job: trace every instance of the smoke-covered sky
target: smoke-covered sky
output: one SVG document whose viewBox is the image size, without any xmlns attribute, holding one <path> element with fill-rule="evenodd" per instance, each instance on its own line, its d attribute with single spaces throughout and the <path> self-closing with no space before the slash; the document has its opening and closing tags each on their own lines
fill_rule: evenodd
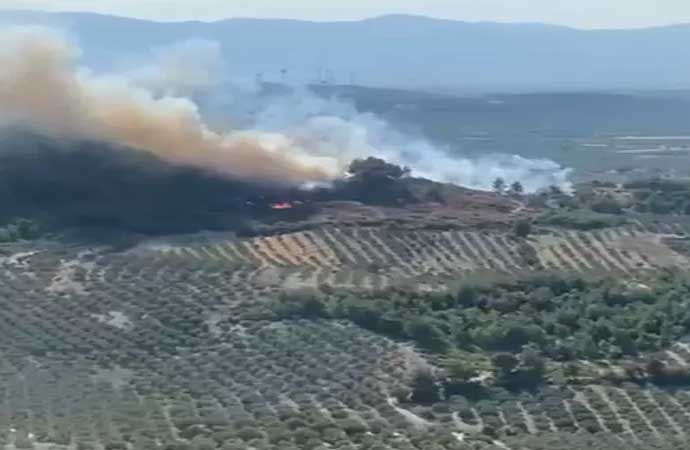
<svg viewBox="0 0 690 450">
<path fill-rule="evenodd" d="M 350 20 L 386 14 L 413 14 L 468 21 L 537 22 L 558 24 L 582 28 L 629 28 L 684 23 L 690 23 L 690 1 L 686 0 L 427 0 L 327 0 L 89 0 L 1 0 L 0 9 L 33 9 L 49 11 L 86 11 L 168 21 L 191 20 L 215 20 L 234 17 L 272 17 L 317 20 Z"/>
<path fill-rule="evenodd" d="M 83 138 L 107 141 L 150 152 L 171 163 L 208 170 L 235 179 L 295 184 L 330 180 L 343 171 L 333 161 L 314 157 L 284 135 L 263 133 L 252 130 L 226 130 L 217 133 L 207 126 L 197 106 L 191 99 L 175 92 L 195 88 L 199 81 L 199 64 L 180 64 L 175 54 L 194 54 L 213 51 L 214 44 L 192 42 L 158 53 L 158 62 L 153 69 L 113 74 L 97 74 L 79 65 L 79 49 L 58 31 L 39 27 L 23 26 L 0 28 L 0 114 L 0 125 L 23 126 L 56 137 Z M 157 83 L 159 92 L 146 84 Z"/>
<path fill-rule="evenodd" d="M 153 50 L 144 59 L 144 65 L 133 55 L 131 65 L 116 73 L 96 73 L 80 64 L 79 49 L 61 32 L 41 27 L 0 27 L 0 125 L 20 125 L 54 137 L 95 139 L 147 151 L 160 159 L 179 165 L 201 169 L 235 179 L 294 185 L 305 185 L 328 182 L 344 176 L 351 160 L 373 156 L 410 167 L 414 175 L 480 188 L 489 188 L 495 178 L 501 177 L 510 182 L 520 181 L 529 192 L 552 185 L 568 188 L 567 171 L 552 161 L 527 159 L 514 155 L 487 155 L 478 159 L 465 158 L 430 142 L 422 136 L 406 135 L 376 115 L 359 111 L 352 105 L 339 99 L 323 99 L 298 86 L 285 93 L 267 95 L 252 81 L 242 83 L 216 77 L 225 64 L 215 41 L 189 40 Z M 217 104 L 214 109 L 224 116 L 211 125 L 205 112 L 194 99 L 204 93 Z M 241 120 L 242 113 L 252 110 L 251 120 Z"/>
</svg>

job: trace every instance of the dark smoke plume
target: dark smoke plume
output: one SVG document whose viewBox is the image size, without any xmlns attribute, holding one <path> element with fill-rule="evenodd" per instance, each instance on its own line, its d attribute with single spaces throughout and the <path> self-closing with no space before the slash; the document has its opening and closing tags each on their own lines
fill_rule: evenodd
<svg viewBox="0 0 690 450">
<path fill-rule="evenodd" d="M 16 217 L 38 218 L 52 228 L 83 227 L 96 227 L 153 234 L 207 230 L 247 230 L 251 220 L 271 220 L 269 205 L 274 202 L 292 200 L 308 194 L 279 185 L 273 186 L 229 179 L 203 170 L 170 164 L 146 152 L 102 142 L 49 137 L 17 129 L 2 131 L 0 141 L 0 201 L 4 220 Z"/>
<path fill-rule="evenodd" d="M 190 99 L 171 95 L 157 95 L 128 76 L 98 76 L 77 65 L 78 50 L 53 30 L 31 27 L 0 29 L 0 124 L 24 126 L 44 134 L 64 138 L 79 138 L 116 143 L 146 151 L 169 163 L 208 171 L 232 179 L 298 185 L 303 183 L 328 181 L 342 174 L 329 159 L 311 155 L 285 135 L 248 131 L 235 131 L 223 134 L 215 132 L 205 124 L 197 107 Z"/>
</svg>

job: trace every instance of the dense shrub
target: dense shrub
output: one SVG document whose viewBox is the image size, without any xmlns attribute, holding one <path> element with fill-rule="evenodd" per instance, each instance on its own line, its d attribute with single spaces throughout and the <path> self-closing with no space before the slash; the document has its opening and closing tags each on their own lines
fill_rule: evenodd
<svg viewBox="0 0 690 450">
<path fill-rule="evenodd" d="M 627 222 L 623 216 L 608 214 L 603 214 L 588 210 L 580 209 L 572 211 L 551 211 L 537 218 L 536 223 L 540 225 L 556 226 L 584 231 L 620 226 Z"/>
<path fill-rule="evenodd" d="M 26 219 L 20 218 L 11 221 L 4 226 L 0 228 L 0 243 L 13 242 L 20 240 L 28 240 L 35 239 L 40 236 L 40 227 L 36 222 Z"/>
<path fill-rule="evenodd" d="M 690 282 L 684 275 L 670 272 L 636 282 L 605 278 L 599 279 L 545 272 L 512 280 L 498 278 L 452 283 L 453 289 L 443 294 L 422 294 L 406 292 L 393 292 L 389 295 L 363 294 L 358 297 L 336 294 L 326 297 L 317 309 L 321 316 L 348 320 L 369 330 L 402 340 L 411 340 L 421 347 L 434 353 L 451 355 L 458 349 L 476 353 L 508 352 L 512 355 L 521 355 L 519 367 L 512 373 L 499 357 L 496 362 L 507 377 L 506 383 L 523 385 L 543 378 L 544 365 L 535 363 L 544 358 L 563 362 L 599 358 L 618 360 L 661 349 L 690 332 Z M 477 371 L 458 362 L 449 366 L 458 379 L 469 379 Z M 315 317 L 307 310 L 298 308 L 291 313 L 307 318 Z M 532 353 L 524 353 L 527 347 Z"/>
<path fill-rule="evenodd" d="M 532 226 L 531 221 L 527 220 L 520 220 L 515 223 L 514 228 L 514 232 L 517 237 L 521 238 L 525 238 L 532 233 Z"/>
<path fill-rule="evenodd" d="M 440 388 L 433 374 L 429 370 L 421 369 L 423 370 L 418 370 L 414 377 L 412 385 L 412 393 L 411 400 L 416 403 L 425 404 L 432 404 L 440 400 Z"/>
<path fill-rule="evenodd" d="M 621 204 L 613 198 L 607 197 L 603 197 L 597 199 L 592 203 L 590 207 L 594 212 L 602 214 L 620 214 L 623 212 L 623 208 Z"/>
<path fill-rule="evenodd" d="M 681 214 L 690 214 L 690 184 L 686 181 L 655 178 L 655 179 L 636 181 L 626 184 L 625 188 L 633 191 L 635 203 L 635 209 L 641 212 L 646 212 L 656 214 L 668 214 L 672 213 Z"/>
</svg>

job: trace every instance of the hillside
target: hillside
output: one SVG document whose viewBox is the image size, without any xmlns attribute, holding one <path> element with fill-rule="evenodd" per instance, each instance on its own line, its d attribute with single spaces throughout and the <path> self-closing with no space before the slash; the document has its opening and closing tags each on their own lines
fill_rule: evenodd
<svg viewBox="0 0 690 450">
<path fill-rule="evenodd" d="M 265 79 L 236 94 L 233 80 L 183 99 L 140 87 L 141 79 L 98 77 L 70 64 L 66 54 L 80 52 L 67 41 L 35 30 L 9 35 L 8 52 L 0 52 L 0 450 L 687 450 L 690 438 L 690 101 L 678 92 L 492 94 L 465 98 L 423 90 L 321 84 L 311 92 Z M 130 54 L 189 37 L 219 40 L 227 59 L 251 76 L 297 62 L 345 72 L 355 67 L 368 83 L 388 83 L 402 73 L 424 85 L 482 79 L 503 85 L 513 74 L 518 85 L 600 76 L 603 84 L 624 75 L 658 84 L 666 69 L 687 64 L 684 48 L 666 48 L 689 30 L 685 26 L 623 32 L 587 32 L 540 25 L 473 24 L 396 16 L 348 23 L 237 20 L 210 23 L 161 24 L 93 15 L 44 15 L 42 19 L 70 28 L 84 45 L 87 61 L 100 67 L 136 64 Z M 657 66 L 647 70 L 633 52 Z M 327 59 L 342 54 L 340 70 Z M 418 61 L 427 60 L 440 69 L 431 71 Z"/>
<path fill-rule="evenodd" d="M 418 87 L 439 87 L 488 90 L 537 89 L 674 88 L 688 87 L 687 74 L 690 70 L 690 50 L 676 43 L 690 40 L 690 26 L 680 26 L 621 31 L 603 30 L 586 31 L 539 24 L 466 23 L 409 16 L 388 16 L 355 22 L 319 23 L 279 20 L 232 19 L 216 22 L 157 23 L 91 14 L 51 14 L 0 12 L 0 21 L 49 23 L 67 28 L 82 39 L 88 64 L 100 68 L 124 61 L 144 48 L 154 47 L 192 38 L 214 40 L 222 45 L 223 54 L 236 76 L 252 77 L 263 72 L 265 81 L 281 81 L 281 69 L 288 69 L 289 80 L 303 83 L 333 76 L 338 83 L 350 83 L 353 74 L 357 82 L 366 85 Z"/>
<path fill-rule="evenodd" d="M 90 231 L 57 221 L 42 229 L 21 219 L 0 229 L 0 355 L 0 442 L 8 448 L 99 449 L 351 449 L 551 450 L 684 448 L 690 416 L 690 348 L 687 343 L 690 253 L 687 246 L 690 223 L 672 208 L 685 206 L 690 188 L 684 183 L 635 183 L 625 187 L 581 186 L 577 198 L 554 192 L 537 195 L 485 193 L 414 179 L 385 180 L 387 192 L 415 194 L 406 201 L 364 203 L 347 197 L 363 192 L 347 185 L 335 189 L 332 199 L 311 198 L 312 208 L 295 214 L 304 198 L 277 203 L 270 218 L 250 208 L 231 211 L 252 218 L 252 230 L 170 234 L 171 227 L 155 227 L 155 235 L 134 234 L 117 221 Z M 142 215 L 141 207 L 117 201 L 118 215 Z M 189 173 L 176 187 L 210 181 Z M 190 197 L 180 210 L 209 207 Z M 373 172 L 394 170 L 370 161 L 364 166 Z M 348 183 L 382 183 L 359 174 Z M 668 203 L 670 209 L 650 214 L 648 208 Z M 638 203 L 616 205 L 610 202 L 633 197 Z M 123 175 L 114 170 L 104 182 L 111 183 Z M 544 206 L 555 201 L 564 203 L 559 211 Z M 80 203 L 85 218 L 94 204 Z M 214 189 L 238 189 L 215 181 Z M 604 201 L 613 212 L 599 213 Z M 151 218 L 174 222 L 174 216 Z"/>
</svg>

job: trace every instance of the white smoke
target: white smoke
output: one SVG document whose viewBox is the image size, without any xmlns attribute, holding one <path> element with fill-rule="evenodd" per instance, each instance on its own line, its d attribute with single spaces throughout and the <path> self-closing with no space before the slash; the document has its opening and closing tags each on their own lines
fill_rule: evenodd
<svg viewBox="0 0 690 450">
<path fill-rule="evenodd" d="M 492 154 L 476 158 L 469 158 L 454 154 L 450 148 L 431 143 L 428 139 L 399 131 L 388 122 L 375 114 L 359 112 L 351 103 L 341 99 L 320 97 L 306 89 L 297 87 L 288 93 L 263 97 L 256 92 L 247 89 L 231 90 L 241 97 L 243 102 L 235 103 L 252 112 L 249 126 L 263 131 L 283 133 L 313 155 L 337 159 L 340 168 L 354 159 L 375 156 L 396 164 L 411 167 L 413 175 L 483 190 L 491 190 L 494 180 L 501 178 L 509 183 L 519 181 L 527 192 L 534 192 L 552 186 L 557 186 L 567 193 L 572 188 L 569 177 L 571 171 L 550 160 L 525 158 L 518 155 Z"/>
<path fill-rule="evenodd" d="M 151 91 L 159 95 L 189 97 L 209 90 L 219 83 L 225 66 L 220 45 L 216 42 L 199 39 L 193 39 L 185 41 L 178 42 L 168 46 L 152 49 L 144 61 L 140 61 L 134 69 L 123 69 L 126 76 L 133 84 Z M 129 60 L 138 60 L 138 57 L 133 57 Z"/>
<path fill-rule="evenodd" d="M 413 175 L 488 190 L 496 178 L 522 183 L 526 191 L 533 191 L 553 185 L 569 190 L 568 171 L 552 161 L 527 159 L 516 155 L 494 155 L 477 158 L 464 158 L 421 137 L 403 134 L 377 115 L 359 112 L 351 103 L 336 99 L 324 99 L 300 87 L 281 94 L 266 94 L 254 83 L 228 83 L 221 75 L 226 72 L 219 45 L 209 41 L 193 40 L 154 50 L 150 62 L 117 74 L 98 74 L 78 65 L 80 51 L 61 35 L 47 29 L 20 27 L 0 30 L 0 121 L 28 125 L 46 133 L 104 139 L 148 151 L 167 161 L 204 169 L 230 177 L 293 184 L 322 183 L 343 176 L 352 159 L 374 156 L 411 168 Z M 206 98 L 223 98 L 215 110 L 215 132 L 192 97 L 206 91 Z"/>
<path fill-rule="evenodd" d="M 295 185 L 307 182 L 322 182 L 341 176 L 343 168 L 334 165 L 334 159 L 317 159 L 284 135 L 261 133 L 250 130 L 229 130 L 219 133 L 210 129 L 203 119 L 198 107 L 190 98 L 157 93 L 139 86 L 130 76 L 96 74 L 78 65 L 79 50 L 60 34 L 44 28 L 32 27 L 0 29 L 0 125 L 20 125 L 57 137 L 78 137 L 108 141 L 149 152 L 170 163 L 202 169 L 235 179 Z"/>
</svg>

